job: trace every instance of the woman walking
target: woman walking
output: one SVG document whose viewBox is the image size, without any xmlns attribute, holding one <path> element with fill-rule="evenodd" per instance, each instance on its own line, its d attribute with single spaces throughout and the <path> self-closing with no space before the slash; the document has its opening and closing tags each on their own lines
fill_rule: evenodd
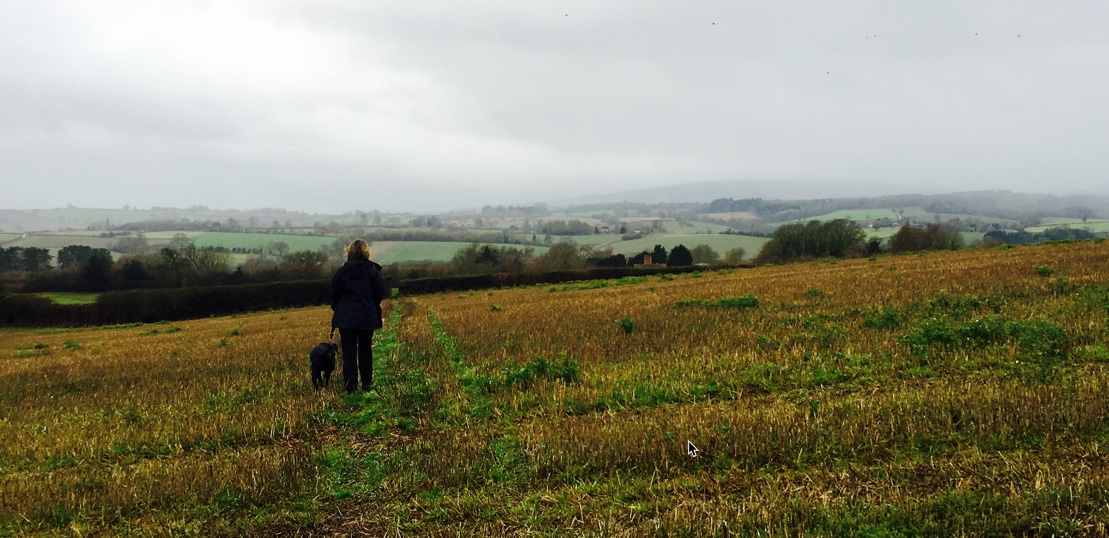
<svg viewBox="0 0 1109 538">
<path fill-rule="evenodd" d="M 357 390 L 360 374 L 362 390 L 369 390 L 373 383 L 372 337 L 375 330 L 382 327 L 381 303 L 386 294 L 386 288 L 380 273 L 382 269 L 380 265 L 370 260 L 370 248 L 366 241 L 358 238 L 346 248 L 347 262 L 335 273 L 332 282 L 331 307 L 333 311 L 331 326 L 339 329 L 343 359 L 343 374 L 346 392 L 350 393 Z"/>
</svg>

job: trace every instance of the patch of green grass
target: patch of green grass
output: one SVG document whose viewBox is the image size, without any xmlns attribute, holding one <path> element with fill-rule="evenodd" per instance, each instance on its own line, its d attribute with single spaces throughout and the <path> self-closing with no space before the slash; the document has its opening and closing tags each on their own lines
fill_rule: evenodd
<svg viewBox="0 0 1109 538">
<path fill-rule="evenodd" d="M 1088 219 L 1084 222 L 1080 219 L 1044 219 L 1047 224 L 1041 226 L 1029 227 L 1025 229 L 1030 233 L 1041 233 L 1053 228 L 1070 228 L 1080 230 L 1087 230 L 1093 233 L 1102 233 L 1109 232 L 1109 220 L 1099 219 Z"/>
<path fill-rule="evenodd" d="M 578 381 L 580 372 L 578 365 L 565 355 L 561 355 L 561 360 L 549 360 L 544 357 L 538 357 L 523 365 L 515 365 L 507 366 L 502 370 L 505 386 L 518 386 L 524 388 L 530 387 L 537 379 L 546 379 L 560 381 L 567 385 Z"/>
<path fill-rule="evenodd" d="M 59 292 L 45 292 L 38 294 L 48 298 L 56 304 L 63 305 L 68 305 L 91 304 L 95 303 L 99 293 Z"/>
<path fill-rule="evenodd" d="M 50 355 L 50 350 L 47 344 L 39 342 L 32 345 L 21 346 L 16 349 L 13 355 L 14 358 L 26 358 Z"/>
<path fill-rule="evenodd" d="M 106 325 L 93 327 L 93 330 L 109 330 L 124 329 L 141 327 L 145 324 L 137 321 L 132 323 L 119 324 L 111 325 Z"/>
<path fill-rule="evenodd" d="M 863 322 L 862 327 L 868 329 L 893 329 L 902 327 L 906 321 L 905 317 L 895 310 L 887 307 L 876 313 L 867 314 Z"/>
<path fill-rule="evenodd" d="M 358 462 L 349 446 L 337 443 L 326 448 L 317 458 L 316 463 L 321 468 L 328 487 L 329 495 L 335 499 L 343 499 L 351 497 L 355 493 L 349 488 L 355 479 Z"/>
<path fill-rule="evenodd" d="M 712 301 L 694 298 L 678 300 L 674 305 L 680 308 L 692 307 L 735 309 L 756 308 L 760 305 L 758 298 L 750 294 L 732 297 L 725 297 Z"/>
<path fill-rule="evenodd" d="M 1050 266 L 1042 265 L 1035 268 L 1035 273 L 1039 276 L 1044 277 L 1048 277 L 1052 276 L 1056 273 L 1056 269 Z"/>
<path fill-rule="evenodd" d="M 621 328 L 623 334 L 630 334 L 635 331 L 636 327 L 636 321 L 632 318 L 628 316 L 623 316 L 613 321 Z"/>
<path fill-rule="evenodd" d="M 549 291 L 553 292 L 560 291 L 560 292 L 590 290 L 619 286 L 638 284 L 649 281 L 649 277 L 643 276 L 626 276 L 619 279 L 598 279 L 575 282 L 558 286 L 552 286 Z"/>
</svg>

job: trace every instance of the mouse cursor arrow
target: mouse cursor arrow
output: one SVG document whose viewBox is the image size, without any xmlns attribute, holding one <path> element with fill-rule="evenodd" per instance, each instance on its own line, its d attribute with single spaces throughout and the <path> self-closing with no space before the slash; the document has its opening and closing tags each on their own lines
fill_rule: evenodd
<svg viewBox="0 0 1109 538">
<path fill-rule="evenodd" d="M 698 457 L 699 450 L 691 441 L 687 440 L 687 455 L 694 458 Z"/>
</svg>

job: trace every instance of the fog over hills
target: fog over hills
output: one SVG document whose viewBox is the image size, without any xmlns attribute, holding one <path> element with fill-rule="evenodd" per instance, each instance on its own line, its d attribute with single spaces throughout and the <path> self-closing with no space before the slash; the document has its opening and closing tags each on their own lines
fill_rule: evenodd
<svg viewBox="0 0 1109 538">
<path fill-rule="evenodd" d="M 1109 197 L 1101 194 L 1049 194 L 993 190 L 970 190 L 962 192 L 946 192 L 925 188 L 911 190 L 903 187 L 867 182 L 767 181 L 701 182 L 677 186 L 648 188 L 553 200 L 536 200 L 507 206 L 523 207 L 544 203 L 552 212 L 579 207 L 604 208 L 626 204 L 680 206 L 682 214 L 691 215 L 706 211 L 710 202 L 721 199 L 783 201 L 811 210 L 806 214 L 817 214 L 826 209 L 918 207 L 928 212 L 1006 217 L 1033 225 L 1040 217 L 1078 217 L 1109 218 Z M 112 208 L 45 208 L 21 210 L 0 209 L 0 232 L 17 233 L 29 231 L 99 229 L 135 222 L 164 221 L 237 221 L 244 227 L 312 226 L 331 221 L 346 222 L 370 221 L 385 215 L 405 216 L 422 215 L 480 215 L 484 208 L 508 205 L 492 202 L 440 212 L 431 208 L 412 211 L 389 210 L 388 199 L 376 207 L 367 207 L 348 212 L 316 213 L 290 208 L 211 209 L 205 206 L 143 208 L 127 206 Z"/>
<path fill-rule="evenodd" d="M 927 187 L 920 188 L 861 181 L 830 182 L 824 181 L 792 181 L 757 180 L 753 181 L 709 181 L 653 188 L 631 190 L 551 201 L 555 206 L 568 206 L 627 202 L 652 204 L 663 203 L 706 203 L 717 198 L 754 198 L 792 200 L 871 197 L 901 194 L 937 194 L 943 191 Z"/>
</svg>

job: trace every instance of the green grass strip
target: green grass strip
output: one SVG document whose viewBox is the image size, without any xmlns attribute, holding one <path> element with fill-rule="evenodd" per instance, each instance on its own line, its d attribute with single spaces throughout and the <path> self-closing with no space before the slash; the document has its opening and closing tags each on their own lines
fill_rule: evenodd
<svg viewBox="0 0 1109 538">
<path fill-rule="evenodd" d="M 427 316 L 436 340 L 442 347 L 450 361 L 470 406 L 470 414 L 475 418 L 482 420 L 487 419 L 491 414 L 493 403 L 488 393 L 495 389 L 500 381 L 490 376 L 477 373 L 473 367 L 466 363 L 464 353 L 459 346 L 445 329 L 433 310 L 428 309 Z"/>
</svg>

